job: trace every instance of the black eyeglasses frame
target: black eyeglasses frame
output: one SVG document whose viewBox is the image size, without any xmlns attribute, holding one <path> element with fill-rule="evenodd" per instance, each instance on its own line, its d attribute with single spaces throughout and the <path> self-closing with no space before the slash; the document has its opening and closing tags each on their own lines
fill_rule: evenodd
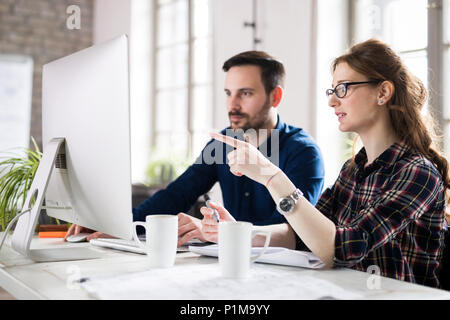
<svg viewBox="0 0 450 320">
<path fill-rule="evenodd" d="M 383 81 L 384 80 L 367 80 L 369 81 L 350 82 L 343 82 L 338 84 L 332 89 L 327 89 L 325 93 L 326 93 L 326 95 L 329 99 L 331 97 L 333 93 L 336 94 L 337 97 L 342 99 L 343 98 L 346 96 L 347 92 L 349 86 L 353 85 L 364 84 L 375 83 L 379 83 Z M 344 94 L 341 96 L 339 96 L 336 90 L 336 88 L 339 86 L 344 86 Z"/>
</svg>

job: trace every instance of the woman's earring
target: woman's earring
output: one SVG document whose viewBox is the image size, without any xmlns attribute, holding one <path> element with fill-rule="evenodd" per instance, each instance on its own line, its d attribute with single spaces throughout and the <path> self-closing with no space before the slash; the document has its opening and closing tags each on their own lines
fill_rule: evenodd
<svg viewBox="0 0 450 320">
<path fill-rule="evenodd" d="M 383 100 L 379 100 L 379 104 L 383 104 L 385 102 Z"/>
</svg>

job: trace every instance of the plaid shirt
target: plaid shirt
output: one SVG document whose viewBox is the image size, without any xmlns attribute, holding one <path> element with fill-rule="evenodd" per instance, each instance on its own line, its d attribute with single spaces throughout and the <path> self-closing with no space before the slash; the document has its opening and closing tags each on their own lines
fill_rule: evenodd
<svg viewBox="0 0 450 320">
<path fill-rule="evenodd" d="M 432 163 L 421 154 L 410 150 L 405 143 L 395 143 L 381 154 L 376 160 L 366 167 L 367 157 L 364 147 L 356 156 L 354 163 L 350 160 L 345 163 L 335 184 L 324 192 L 315 207 L 336 224 L 334 266 L 339 267 L 350 267 L 357 270 L 366 271 L 370 265 L 379 266 L 380 275 L 439 288 L 437 273 L 442 252 L 445 227 L 445 192 L 440 174 Z"/>
</svg>

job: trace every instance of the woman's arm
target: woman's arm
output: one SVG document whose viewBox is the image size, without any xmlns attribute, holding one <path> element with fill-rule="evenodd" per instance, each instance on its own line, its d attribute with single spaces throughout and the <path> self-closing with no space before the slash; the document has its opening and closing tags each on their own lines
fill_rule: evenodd
<svg viewBox="0 0 450 320">
<path fill-rule="evenodd" d="M 203 207 L 199 210 L 203 215 L 201 235 L 208 241 L 218 243 L 218 222 L 213 217 L 213 209 L 217 210 L 221 221 L 235 221 L 232 215 L 221 205 L 215 202 L 210 202 L 211 208 Z M 283 247 L 291 249 L 295 249 L 296 244 L 296 240 L 294 232 L 288 223 L 277 224 L 264 226 L 254 226 L 253 230 L 263 230 L 272 232 L 269 245 L 273 247 Z M 259 247 L 264 246 L 265 242 L 265 236 L 261 235 L 256 235 L 253 239 L 252 246 Z"/>
<path fill-rule="evenodd" d="M 322 260 L 326 267 L 332 267 L 334 258 L 335 240 L 336 229 L 334 223 L 326 217 L 311 204 L 302 195 L 291 213 L 284 215 L 290 225 L 312 252 Z M 296 190 L 295 186 L 284 173 L 280 169 L 270 180 L 267 187 L 275 203 L 279 202 L 280 198 L 289 196 Z"/>
<path fill-rule="evenodd" d="M 263 226 L 254 226 L 252 230 L 259 230 L 270 231 L 271 235 L 269 245 L 273 247 L 282 247 L 294 250 L 296 246 L 296 240 L 294 231 L 288 223 L 282 223 L 278 224 L 275 224 Z M 253 239 L 251 246 L 260 247 L 264 246 L 265 240 L 265 235 L 256 235 Z"/>
<path fill-rule="evenodd" d="M 283 172 L 260 153 L 254 146 L 249 143 L 216 133 L 211 133 L 211 137 L 232 146 L 237 149 L 229 153 L 227 157 L 231 172 L 238 176 L 244 175 L 268 187 L 268 189 L 275 203 L 279 202 L 280 198 L 290 196 L 297 188 Z M 293 229 L 313 253 L 320 258 L 327 267 L 333 267 L 336 228 L 333 222 L 326 217 L 312 205 L 302 196 L 296 205 L 294 210 L 285 216 L 285 217 Z M 289 237 L 289 233 L 285 232 L 285 237 Z"/>
</svg>

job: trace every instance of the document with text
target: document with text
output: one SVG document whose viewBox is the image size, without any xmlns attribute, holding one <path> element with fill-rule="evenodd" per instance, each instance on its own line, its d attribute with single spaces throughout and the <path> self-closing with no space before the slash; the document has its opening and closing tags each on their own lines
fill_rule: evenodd
<svg viewBox="0 0 450 320">
<path fill-rule="evenodd" d="M 256 260 L 256 262 L 274 264 L 291 266 L 315 269 L 322 268 L 324 265 L 320 259 L 311 252 L 294 250 L 280 247 L 268 247 L 264 254 Z M 218 257 L 218 244 L 200 247 L 189 246 L 189 251 L 202 255 Z M 253 247 L 251 253 L 253 255 L 259 254 L 263 248 L 261 247 Z"/>
</svg>

